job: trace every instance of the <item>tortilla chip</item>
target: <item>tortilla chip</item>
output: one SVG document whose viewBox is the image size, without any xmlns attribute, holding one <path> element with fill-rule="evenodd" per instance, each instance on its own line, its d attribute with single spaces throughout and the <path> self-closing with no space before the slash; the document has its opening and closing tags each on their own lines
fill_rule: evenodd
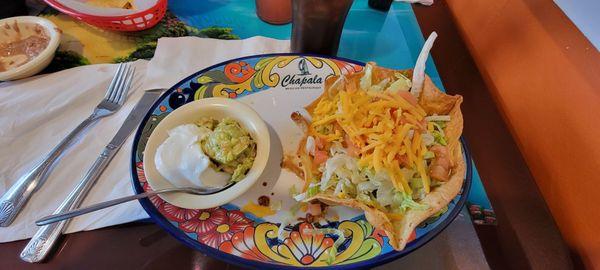
<svg viewBox="0 0 600 270">
<path fill-rule="evenodd" d="M 98 7 L 109 8 L 133 9 L 134 9 L 133 2 L 132 0 L 90 0 L 85 2 L 87 4 Z"/>
<path fill-rule="evenodd" d="M 444 93 L 437 88 L 428 76 L 426 76 L 423 89 L 418 99 L 418 104 L 429 114 L 451 115 L 451 120 L 444 129 L 447 138 L 448 148 L 453 166 L 452 173 L 449 180 L 434 188 L 419 203 L 429 206 L 426 210 L 408 209 L 401 220 L 392 220 L 382 211 L 353 199 L 343 199 L 335 197 L 331 194 L 319 194 L 306 200 L 309 201 L 317 199 L 327 204 L 336 205 L 342 205 L 363 210 L 368 221 L 377 228 L 384 230 L 389 238 L 390 245 L 397 250 L 402 250 L 408 242 L 412 233 L 419 224 L 442 209 L 459 193 L 462 186 L 466 168 L 466 164 L 463 157 L 459 139 L 463 129 L 463 120 L 460 106 L 463 98 L 459 95 L 452 96 Z M 341 89 L 341 84 L 333 84 L 340 78 L 332 77 L 325 81 L 325 90 L 319 98 L 305 108 L 310 113 L 324 96 L 334 94 Z M 390 81 L 395 81 L 394 73 L 401 72 L 412 75 L 412 70 L 399 71 L 378 67 L 373 64 L 373 80 L 374 84 L 389 77 Z M 342 80 L 347 92 L 358 88 L 359 80 L 363 73 L 358 73 L 347 76 Z"/>
</svg>

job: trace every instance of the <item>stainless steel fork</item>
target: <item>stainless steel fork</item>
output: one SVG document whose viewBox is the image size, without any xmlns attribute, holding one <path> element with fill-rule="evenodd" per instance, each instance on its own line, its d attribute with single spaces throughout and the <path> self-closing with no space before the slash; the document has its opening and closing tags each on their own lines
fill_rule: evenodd
<svg viewBox="0 0 600 270">
<path fill-rule="evenodd" d="M 97 105 L 92 114 L 81 123 L 72 131 L 56 146 L 52 150 L 45 158 L 19 179 L 0 199 L 0 227 L 6 227 L 10 225 L 33 193 L 41 187 L 49 175 L 53 166 L 63 153 L 79 135 L 90 125 L 99 119 L 111 115 L 121 108 L 127 96 L 129 88 L 127 84 L 133 78 L 134 68 L 128 63 L 124 64 L 119 64 L 115 75 L 110 84 L 103 100 Z"/>
</svg>

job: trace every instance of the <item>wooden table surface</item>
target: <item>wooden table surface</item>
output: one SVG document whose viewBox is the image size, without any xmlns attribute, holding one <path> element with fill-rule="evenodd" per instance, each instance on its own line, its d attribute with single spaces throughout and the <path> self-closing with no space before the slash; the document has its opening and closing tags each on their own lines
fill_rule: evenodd
<svg viewBox="0 0 600 270">
<path fill-rule="evenodd" d="M 491 268 L 504 269 L 526 269 L 535 266 L 545 265 L 555 269 L 573 268 L 572 260 L 559 232 L 506 125 L 455 26 L 450 13 L 444 1 L 437 1 L 432 7 L 413 6 L 422 31 L 426 35 L 434 30 L 440 35 L 432 52 L 439 73 L 449 93 L 464 95 L 464 102 L 462 108 L 465 121 L 464 135 L 468 142 L 479 172 L 497 215 L 498 226 L 475 227 L 488 263 Z M 137 222 L 88 232 L 80 232 L 64 236 L 54 255 L 46 264 L 29 264 L 21 261 L 18 255 L 28 240 L 0 244 L 0 269 L 208 269 L 233 269 L 237 268 L 206 256 L 183 245 L 152 223 Z M 453 232 L 454 223 L 444 233 L 427 245 L 399 262 L 394 262 L 392 268 L 385 266 L 381 269 L 397 269 L 396 265 L 415 266 L 419 261 L 415 259 L 427 252 L 435 252 L 436 242 L 446 237 L 461 237 L 460 233 Z M 476 254 L 479 247 L 465 247 L 473 252 L 452 257 L 444 256 L 454 266 L 443 268 L 470 269 L 485 266 L 486 261 L 468 260 L 481 254 Z M 419 268 L 432 269 L 441 268 L 439 264 L 429 263 Z"/>
</svg>

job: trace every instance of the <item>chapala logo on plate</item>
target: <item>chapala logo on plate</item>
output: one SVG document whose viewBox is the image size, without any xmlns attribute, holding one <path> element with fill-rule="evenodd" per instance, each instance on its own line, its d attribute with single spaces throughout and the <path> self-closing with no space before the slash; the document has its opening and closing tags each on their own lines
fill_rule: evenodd
<svg viewBox="0 0 600 270">
<path fill-rule="evenodd" d="M 328 70 L 324 70 L 323 67 L 317 69 L 315 73 L 311 73 L 309 66 L 305 58 L 299 58 L 297 65 L 288 65 L 292 67 L 296 66 L 298 70 L 294 69 L 288 70 L 288 72 L 282 72 L 282 74 L 286 74 L 281 81 L 281 86 L 288 90 L 293 90 L 306 88 L 313 89 L 319 89 L 323 86 L 324 78 L 323 74 L 331 74 L 332 72 Z M 312 68 L 317 68 L 315 67 L 311 64 Z"/>
</svg>

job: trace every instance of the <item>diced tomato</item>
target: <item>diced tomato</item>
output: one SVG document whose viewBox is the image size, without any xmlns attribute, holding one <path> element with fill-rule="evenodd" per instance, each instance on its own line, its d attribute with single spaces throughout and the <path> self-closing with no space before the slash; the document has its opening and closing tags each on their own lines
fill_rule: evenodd
<svg viewBox="0 0 600 270">
<path fill-rule="evenodd" d="M 406 91 L 398 91 L 398 95 L 405 99 L 406 100 L 411 104 L 416 106 L 417 105 L 417 101 L 416 99 L 410 92 Z"/>
<path fill-rule="evenodd" d="M 427 127 L 428 123 L 426 119 L 424 117 L 420 122 L 420 123 L 419 127 L 422 132 L 423 132 L 427 131 Z"/>
<path fill-rule="evenodd" d="M 438 156 L 447 156 L 448 154 L 448 148 L 444 146 L 438 145 L 434 145 L 431 149 L 431 151 L 435 153 L 437 157 Z"/>
<path fill-rule="evenodd" d="M 400 165 L 404 167 L 408 165 L 408 158 L 406 154 L 402 155 L 396 155 L 398 158 L 398 162 L 399 160 Z"/>
<path fill-rule="evenodd" d="M 315 150 L 315 155 L 313 161 L 313 163 L 317 166 L 323 163 L 327 160 L 328 156 L 326 151 L 319 150 Z"/>
<path fill-rule="evenodd" d="M 399 120 L 398 117 L 398 112 L 397 114 L 398 110 L 396 108 L 392 108 L 390 111 L 390 116 L 393 122 L 396 123 L 397 120 Z"/>
<path fill-rule="evenodd" d="M 344 137 L 345 147 L 346 145 L 347 154 L 352 157 L 358 157 L 360 153 L 360 149 L 354 144 L 348 135 L 345 135 Z"/>
<path fill-rule="evenodd" d="M 448 151 L 447 147 L 438 145 L 434 145 L 431 149 L 432 152 L 434 152 L 435 156 L 430 166 L 430 174 L 431 178 L 440 181 L 449 181 L 449 175 L 452 164 L 448 156 Z"/>
<path fill-rule="evenodd" d="M 315 147 L 316 145 L 317 149 L 322 150 L 324 148 L 325 144 L 325 142 L 321 137 L 317 136 L 315 139 Z"/>
</svg>

